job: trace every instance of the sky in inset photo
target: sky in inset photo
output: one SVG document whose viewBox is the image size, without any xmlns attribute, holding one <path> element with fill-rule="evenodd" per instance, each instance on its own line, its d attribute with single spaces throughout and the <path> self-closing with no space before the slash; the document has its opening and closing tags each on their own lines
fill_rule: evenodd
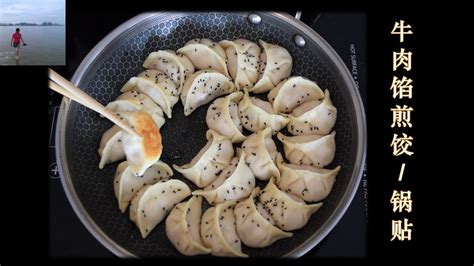
<svg viewBox="0 0 474 266">
<path fill-rule="evenodd" d="M 23 22 L 40 24 L 44 22 L 50 22 L 65 25 L 65 0 L 0 0 L 0 23 L 19 23 Z"/>
</svg>

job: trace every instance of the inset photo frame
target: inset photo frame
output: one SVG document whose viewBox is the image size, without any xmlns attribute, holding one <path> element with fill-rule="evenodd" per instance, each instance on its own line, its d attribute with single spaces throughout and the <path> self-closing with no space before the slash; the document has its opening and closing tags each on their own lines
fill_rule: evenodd
<svg viewBox="0 0 474 266">
<path fill-rule="evenodd" d="M 66 61 L 66 38 L 65 0 L 0 0 L 0 66 L 21 65 L 34 65 L 53 66 L 65 65 Z"/>
</svg>

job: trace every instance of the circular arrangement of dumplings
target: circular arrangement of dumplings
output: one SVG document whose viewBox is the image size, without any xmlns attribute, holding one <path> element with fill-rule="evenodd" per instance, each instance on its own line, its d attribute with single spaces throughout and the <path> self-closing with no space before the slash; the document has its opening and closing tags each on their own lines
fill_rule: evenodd
<svg viewBox="0 0 474 266">
<path fill-rule="evenodd" d="M 118 165 L 114 180 L 114 190 L 119 209 L 123 214 L 129 206 L 129 215 L 143 238 L 147 237 L 157 225 L 164 221 L 166 234 L 173 246 L 183 255 L 209 254 L 228 257 L 248 257 L 242 250 L 242 244 L 254 248 L 264 248 L 281 239 L 291 237 L 293 231 L 304 227 L 310 218 L 322 205 L 332 188 L 340 168 L 324 169 L 333 161 L 335 154 L 335 134 L 332 130 L 336 122 L 337 108 L 332 104 L 329 90 L 323 91 L 315 82 L 300 76 L 291 76 L 293 59 L 284 47 L 259 40 L 259 44 L 243 39 L 217 42 L 207 39 L 193 39 L 176 51 L 160 50 L 149 55 L 143 64 L 145 70 L 129 80 L 121 90 L 122 94 L 106 107 L 136 127 L 140 126 L 139 115 L 146 115 L 158 131 L 165 122 L 165 115 L 171 120 L 173 106 L 181 99 L 186 117 L 201 106 L 211 103 L 206 114 L 207 143 L 189 163 L 173 168 L 199 188 L 193 191 L 181 180 L 173 179 L 173 169 L 160 159 L 161 151 L 150 154 L 149 149 L 139 137 L 130 135 L 115 125 L 103 134 L 99 149 L 101 170 L 107 163 L 125 160 Z M 283 144 L 284 155 L 279 154 L 273 136 Z M 250 94 L 267 92 L 267 102 Z M 285 127 L 290 136 L 280 133 Z M 210 207 L 203 211 L 204 200 Z"/>
</svg>

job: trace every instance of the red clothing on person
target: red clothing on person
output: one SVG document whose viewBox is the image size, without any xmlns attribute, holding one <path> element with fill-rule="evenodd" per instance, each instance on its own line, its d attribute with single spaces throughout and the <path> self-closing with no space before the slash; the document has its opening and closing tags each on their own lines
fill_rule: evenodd
<svg viewBox="0 0 474 266">
<path fill-rule="evenodd" d="M 21 33 L 15 32 L 15 34 L 14 32 L 12 36 L 13 40 L 14 45 L 15 44 L 19 44 L 21 43 L 21 39 L 22 37 Z"/>
</svg>

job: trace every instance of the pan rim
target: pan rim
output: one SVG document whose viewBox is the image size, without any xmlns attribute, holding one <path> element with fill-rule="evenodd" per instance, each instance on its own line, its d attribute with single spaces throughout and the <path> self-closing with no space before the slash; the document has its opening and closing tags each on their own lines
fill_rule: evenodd
<svg viewBox="0 0 474 266">
<path fill-rule="evenodd" d="M 316 231 L 304 242 L 283 256 L 297 258 L 305 254 L 314 247 L 330 233 L 346 212 L 355 195 L 363 173 L 363 164 L 366 160 L 367 142 L 366 116 L 362 100 L 352 77 L 344 62 L 332 47 L 317 33 L 307 25 L 286 13 L 274 12 L 251 12 L 258 14 L 267 14 L 288 24 L 298 29 L 315 41 L 334 64 L 350 94 L 355 111 L 357 129 L 356 151 L 354 168 L 351 174 L 351 179 L 341 199 L 331 215 L 320 228 Z M 67 164 L 65 145 L 66 116 L 69 109 L 70 101 L 63 98 L 58 116 L 56 131 L 56 156 L 62 185 L 69 202 L 77 216 L 92 235 L 113 254 L 119 257 L 137 257 L 107 236 L 94 221 L 82 204 L 73 185 Z M 138 15 L 121 24 L 102 39 L 87 55 L 76 70 L 71 80 L 75 85 L 79 84 L 80 80 L 90 65 L 100 54 L 103 48 L 126 30 L 137 23 L 150 17 L 168 14 L 186 14 L 190 12 L 147 12 Z"/>
</svg>

